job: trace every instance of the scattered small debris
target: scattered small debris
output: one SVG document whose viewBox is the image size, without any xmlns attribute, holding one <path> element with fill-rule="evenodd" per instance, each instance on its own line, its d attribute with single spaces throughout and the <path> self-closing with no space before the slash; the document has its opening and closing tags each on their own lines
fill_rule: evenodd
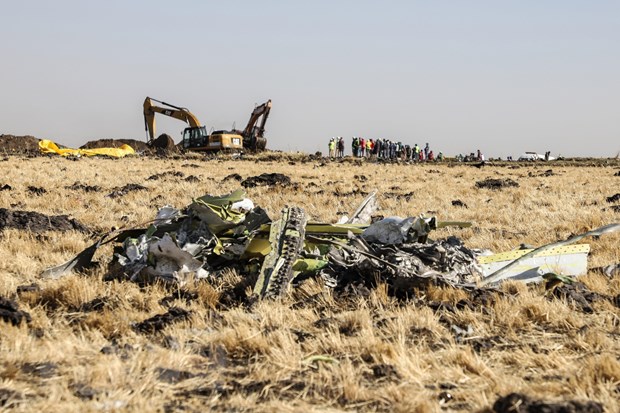
<svg viewBox="0 0 620 413">
<path fill-rule="evenodd" d="M 9 322 L 13 325 L 16 326 L 20 325 L 22 321 L 26 321 L 25 322 L 30 324 L 31 318 L 30 314 L 22 310 L 19 310 L 16 302 L 0 296 L 0 316 L 4 322 Z"/>
<path fill-rule="evenodd" d="M 443 391 L 437 396 L 439 403 L 443 405 L 453 400 L 454 398 L 454 396 L 450 393 L 446 391 Z"/>
<path fill-rule="evenodd" d="M 162 330 L 166 327 L 171 324 L 189 319 L 191 312 L 187 310 L 177 307 L 171 307 L 166 313 L 157 315 L 138 323 L 134 324 L 133 327 L 136 331 L 146 334 L 156 333 Z"/>
<path fill-rule="evenodd" d="M 481 181 L 477 181 L 475 185 L 478 188 L 482 188 L 494 190 L 499 190 L 504 188 L 513 187 L 519 187 L 519 184 L 515 181 L 509 178 L 503 179 L 492 178 L 488 178 Z"/>
<path fill-rule="evenodd" d="M 368 178 L 364 175 L 354 175 L 354 179 L 358 180 L 360 182 L 367 182 L 368 180 Z"/>
<path fill-rule="evenodd" d="M 47 193 L 47 190 L 45 188 L 33 186 L 28 186 L 27 188 L 28 192 L 29 192 L 34 195 L 39 196 L 43 195 L 43 194 Z"/>
<path fill-rule="evenodd" d="M 465 208 L 468 209 L 468 205 L 462 201 L 458 199 L 451 201 L 452 206 Z"/>
<path fill-rule="evenodd" d="M 76 220 L 68 218 L 66 215 L 49 216 L 36 212 L 31 211 L 9 210 L 4 208 L 0 208 L 0 231 L 6 228 L 12 228 L 26 230 L 36 233 L 40 233 L 46 231 L 69 231 L 73 230 L 85 233 L 90 232 L 89 229 Z"/>
<path fill-rule="evenodd" d="M 193 175 L 190 175 L 183 179 L 187 182 L 191 183 L 195 183 L 200 182 L 200 179 L 197 177 Z"/>
<path fill-rule="evenodd" d="M 619 171 L 615 173 L 614 176 L 616 176 L 620 177 L 620 171 Z"/>
<path fill-rule="evenodd" d="M 107 195 L 107 197 L 112 198 L 116 198 L 121 197 L 133 191 L 139 191 L 146 190 L 147 188 L 139 184 L 130 183 L 122 187 L 115 187 L 111 193 Z"/>
<path fill-rule="evenodd" d="M 281 186 L 285 187 L 291 185 L 291 178 L 283 174 L 277 173 L 264 173 L 257 176 L 250 177 L 241 182 L 241 186 L 245 188 L 249 188 L 261 186 Z"/>
<path fill-rule="evenodd" d="M 596 271 L 601 273 L 605 275 L 610 278 L 612 278 L 616 276 L 620 276 L 620 263 L 616 263 L 618 264 L 611 264 L 607 266 L 594 268 L 593 271 Z"/>
<path fill-rule="evenodd" d="M 365 196 L 369 194 L 369 193 L 358 188 L 355 189 L 349 192 L 345 192 L 339 189 L 336 189 L 333 193 L 334 196 L 339 197 L 346 197 L 362 195 Z"/>
<path fill-rule="evenodd" d="M 568 401 L 561 403 L 550 403 L 539 400 L 534 400 L 526 395 L 518 393 L 512 393 L 508 395 L 497 399 L 493 406 L 494 413 L 586 413 L 603 413 L 604 411 L 602 404 L 592 401 L 587 401 L 583 402 L 577 401 Z"/>
<path fill-rule="evenodd" d="M 201 166 L 196 164 L 190 163 L 185 163 L 187 164 L 182 164 L 181 167 L 196 168 L 201 168 Z"/>
<path fill-rule="evenodd" d="M 103 189 L 99 186 L 95 185 L 94 186 L 83 184 L 79 182 L 75 182 L 73 185 L 69 186 L 65 186 L 65 189 L 78 191 L 78 190 L 86 192 L 99 192 Z"/>
<path fill-rule="evenodd" d="M 383 194 L 385 198 L 392 199 L 400 200 L 404 200 L 408 203 L 414 195 L 413 191 L 410 192 L 404 193 L 403 194 L 388 192 Z"/>
<path fill-rule="evenodd" d="M 9 191 L 13 189 L 9 184 L 4 184 L 4 185 L 0 187 L 0 192 L 3 191 Z"/>
</svg>

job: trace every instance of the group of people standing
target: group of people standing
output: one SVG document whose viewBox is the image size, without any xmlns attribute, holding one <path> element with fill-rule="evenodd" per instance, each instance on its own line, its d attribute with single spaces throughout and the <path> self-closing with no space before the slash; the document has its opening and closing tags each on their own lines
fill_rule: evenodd
<svg viewBox="0 0 620 413">
<path fill-rule="evenodd" d="M 387 139 L 366 139 L 362 137 L 353 137 L 351 145 L 352 153 L 354 157 L 359 157 L 394 160 L 409 160 L 418 162 L 427 161 L 442 161 L 444 156 L 442 152 L 435 154 L 430 148 L 428 142 L 423 149 L 417 144 L 411 146 L 398 141 L 394 141 Z M 345 142 L 343 137 L 332 137 L 328 143 L 329 155 L 330 158 L 340 158 L 344 157 Z"/>
<path fill-rule="evenodd" d="M 485 162 L 485 157 L 483 153 L 478 149 L 475 154 L 474 152 L 473 152 L 468 155 L 466 155 L 458 154 L 455 158 L 457 162 L 472 162 L 476 161 L 481 162 Z"/>
</svg>

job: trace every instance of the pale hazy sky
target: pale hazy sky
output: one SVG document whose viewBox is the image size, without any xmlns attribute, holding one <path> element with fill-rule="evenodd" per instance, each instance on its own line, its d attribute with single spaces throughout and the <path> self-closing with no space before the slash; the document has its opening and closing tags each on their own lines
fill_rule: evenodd
<svg viewBox="0 0 620 413">
<path fill-rule="evenodd" d="M 145 139 L 141 105 L 146 95 L 189 108 L 208 128 L 223 129 L 244 126 L 254 105 L 272 98 L 274 107 L 267 125 L 268 147 L 283 150 L 326 151 L 328 138 L 335 135 L 395 138 L 409 144 L 430 142 L 431 147 L 450 155 L 482 149 L 487 156 L 517 155 L 526 150 L 573 156 L 614 156 L 620 149 L 620 1 L 525 0 L 341 1 L 158 1 L 67 1 L 0 1 L 0 133 L 29 134 L 77 147 L 89 140 L 103 138 Z M 184 123 L 158 116 L 158 133 L 167 133 L 179 140 Z"/>
</svg>

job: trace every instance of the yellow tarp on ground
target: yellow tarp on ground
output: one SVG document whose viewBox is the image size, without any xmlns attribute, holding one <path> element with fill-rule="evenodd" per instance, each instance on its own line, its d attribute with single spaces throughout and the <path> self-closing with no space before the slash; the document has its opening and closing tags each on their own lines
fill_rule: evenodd
<svg viewBox="0 0 620 413">
<path fill-rule="evenodd" d="M 53 142 L 49 140 L 42 140 L 38 142 L 40 150 L 44 153 L 54 153 L 63 156 L 93 156 L 100 155 L 121 158 L 127 155 L 135 154 L 134 148 L 126 144 L 123 145 L 118 148 L 108 148 L 86 149 L 61 149 Z"/>
</svg>

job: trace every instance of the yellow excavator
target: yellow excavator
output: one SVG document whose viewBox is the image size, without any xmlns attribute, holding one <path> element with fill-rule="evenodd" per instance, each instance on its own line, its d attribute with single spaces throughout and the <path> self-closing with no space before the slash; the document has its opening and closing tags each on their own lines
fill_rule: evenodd
<svg viewBox="0 0 620 413">
<path fill-rule="evenodd" d="M 189 123 L 189 127 L 185 128 L 183 134 L 182 147 L 188 150 L 199 151 L 243 150 L 243 137 L 238 135 L 230 134 L 214 135 L 216 134 L 209 135 L 205 126 L 202 125 L 195 115 L 190 112 L 187 108 L 180 107 L 148 97 L 146 97 L 143 106 L 144 111 L 145 129 L 150 143 L 155 140 L 156 131 L 155 114 L 158 113 Z M 166 107 L 157 106 L 152 103 L 154 102 L 158 103 Z"/>
<path fill-rule="evenodd" d="M 264 137 L 265 125 L 272 106 L 271 100 L 268 101 L 255 107 L 244 130 L 238 130 L 234 129 L 230 131 L 221 130 L 213 132 L 211 135 L 212 139 L 221 140 L 240 138 L 242 139 L 242 143 L 244 148 L 256 151 L 265 150 L 267 141 Z"/>
</svg>

